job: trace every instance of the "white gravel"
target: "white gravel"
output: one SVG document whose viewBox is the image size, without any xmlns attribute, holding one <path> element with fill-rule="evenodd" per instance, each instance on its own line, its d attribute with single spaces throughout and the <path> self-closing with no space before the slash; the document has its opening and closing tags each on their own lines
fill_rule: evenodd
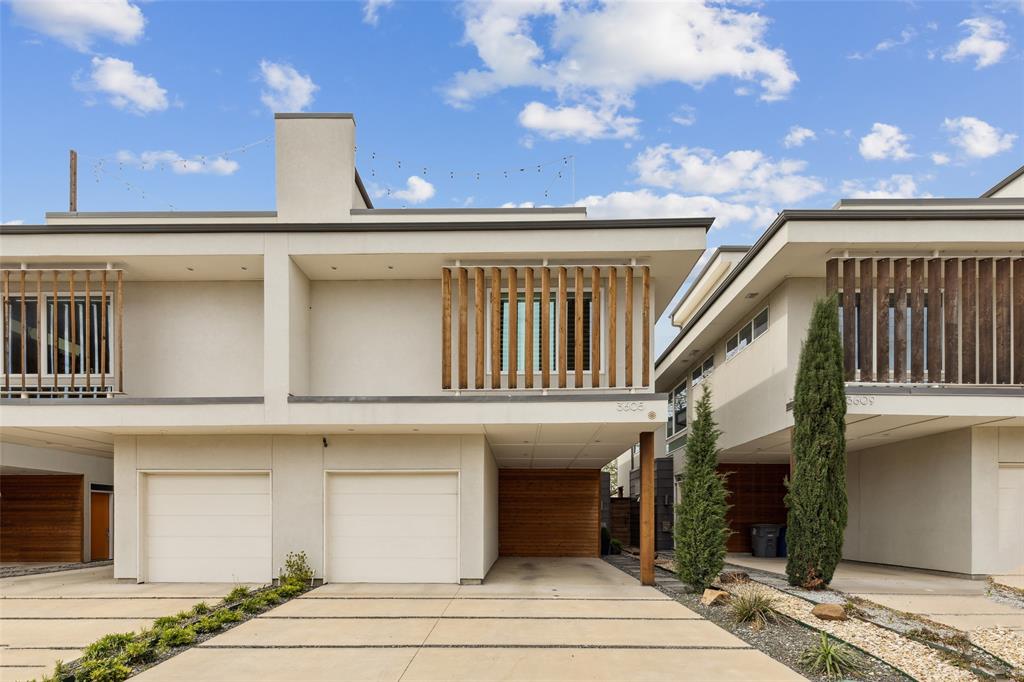
<svg viewBox="0 0 1024 682">
<path fill-rule="evenodd" d="M 776 600 L 776 610 L 783 614 L 858 647 L 921 682 L 973 682 L 978 679 L 973 673 L 945 662 L 936 651 L 929 647 L 904 637 L 892 631 L 856 618 L 843 621 L 823 621 L 810 614 L 814 604 L 763 584 L 760 589 L 769 591 Z"/>
<path fill-rule="evenodd" d="M 1015 667 L 1019 672 L 1024 673 L 1024 634 L 1004 627 L 992 627 L 977 630 L 969 633 L 970 640 L 977 646 L 984 649 Z"/>
</svg>

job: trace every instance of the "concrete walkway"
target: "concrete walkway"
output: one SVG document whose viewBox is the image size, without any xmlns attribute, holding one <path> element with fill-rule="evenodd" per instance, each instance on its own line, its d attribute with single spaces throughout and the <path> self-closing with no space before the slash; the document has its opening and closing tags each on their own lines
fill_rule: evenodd
<svg viewBox="0 0 1024 682">
<path fill-rule="evenodd" d="M 800 680 L 797 674 L 654 589 L 646 587 L 599 559 L 500 559 L 482 585 L 326 585 L 154 667 L 138 678 L 147 682 L 240 679 L 277 680 L 623 680 Z"/>
<path fill-rule="evenodd" d="M 987 597 L 987 582 L 930 573 L 913 569 L 848 562 L 840 562 L 830 587 L 836 590 L 866 599 L 886 607 L 917 614 L 964 631 L 970 631 L 995 626 L 1007 627 L 1019 631 L 1024 631 L 1024 610 Z M 786 558 L 757 558 L 742 554 L 729 554 L 726 561 L 734 564 L 784 575 Z"/>
<path fill-rule="evenodd" d="M 68 662 L 80 656 L 82 648 L 106 634 L 133 631 L 149 626 L 155 618 L 190 608 L 199 601 L 217 601 L 235 586 L 227 584 L 116 584 L 113 580 L 113 566 L 0 579 L 0 680 L 27 680 L 49 674 L 57 660 Z"/>
</svg>

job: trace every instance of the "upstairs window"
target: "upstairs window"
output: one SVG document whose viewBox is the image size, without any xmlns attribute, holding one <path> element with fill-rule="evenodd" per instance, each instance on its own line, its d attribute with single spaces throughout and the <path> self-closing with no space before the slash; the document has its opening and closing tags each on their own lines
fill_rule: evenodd
<svg viewBox="0 0 1024 682">
<path fill-rule="evenodd" d="M 756 316 L 741 327 L 739 331 L 726 341 L 726 359 L 728 360 L 738 353 L 766 331 L 768 327 L 768 308 L 764 307 Z"/>
<path fill-rule="evenodd" d="M 691 385 L 695 387 L 701 383 L 706 377 L 710 375 L 714 367 L 714 360 L 713 355 L 707 357 L 701 364 L 695 367 L 691 374 Z"/>
<path fill-rule="evenodd" d="M 111 335 L 113 318 L 112 306 L 108 298 L 106 321 L 106 334 L 103 333 L 103 321 L 101 301 L 98 296 L 91 297 L 89 304 L 89 320 L 86 326 L 86 303 L 84 295 L 76 295 L 74 299 L 75 326 L 73 335 L 71 322 L 72 302 L 70 295 L 59 294 L 55 304 L 52 295 L 43 295 L 44 315 L 40 320 L 37 296 L 24 297 L 24 321 L 22 317 L 22 301 L 20 295 L 12 295 L 9 300 L 7 327 L 2 331 L 6 338 L 5 370 L 11 375 L 66 374 L 100 374 L 102 366 L 102 358 L 106 357 L 106 374 L 112 373 Z M 89 367 L 86 366 L 85 343 L 89 343 Z M 23 340 L 25 344 L 24 363 L 22 356 Z"/>
<path fill-rule="evenodd" d="M 575 372 L 575 321 L 576 303 L 574 294 L 570 292 L 566 305 L 567 320 L 566 331 L 566 372 Z M 591 321 L 592 297 L 590 291 L 583 294 L 583 371 L 589 371 L 591 367 Z M 541 303 L 539 294 L 535 294 L 532 302 L 534 323 L 533 336 L 529 344 L 533 357 L 533 367 L 536 372 L 540 372 L 541 364 Z M 526 304 L 525 294 L 520 293 L 517 298 L 517 350 L 518 366 L 521 372 L 525 362 L 527 343 L 525 326 Z M 552 370 L 557 372 L 558 340 L 558 322 L 556 300 L 548 299 L 548 312 L 551 323 L 547 352 Z M 507 292 L 502 294 L 501 305 L 501 364 L 503 373 L 508 371 L 509 335 L 509 298 Z"/>
<path fill-rule="evenodd" d="M 669 437 L 682 433 L 686 429 L 687 423 L 687 389 L 685 381 L 669 393 L 667 433 Z"/>
</svg>

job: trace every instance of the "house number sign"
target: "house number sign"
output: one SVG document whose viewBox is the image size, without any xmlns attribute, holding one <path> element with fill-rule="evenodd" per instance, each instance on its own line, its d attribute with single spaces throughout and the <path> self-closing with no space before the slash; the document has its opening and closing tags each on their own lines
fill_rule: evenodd
<svg viewBox="0 0 1024 682">
<path fill-rule="evenodd" d="M 638 401 L 619 401 L 617 404 L 617 412 L 637 412 L 642 411 L 644 407 L 642 402 Z"/>
</svg>

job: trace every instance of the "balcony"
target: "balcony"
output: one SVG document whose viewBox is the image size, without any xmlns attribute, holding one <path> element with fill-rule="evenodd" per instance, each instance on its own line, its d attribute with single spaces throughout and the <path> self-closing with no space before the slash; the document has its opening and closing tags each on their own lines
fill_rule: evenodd
<svg viewBox="0 0 1024 682">
<path fill-rule="evenodd" d="M 652 386 L 650 272 L 647 265 L 605 263 L 581 265 L 507 265 L 443 267 L 441 274 L 441 388 L 447 391 L 494 391 L 605 390 L 645 388 Z"/>
<path fill-rule="evenodd" d="M 1024 258 L 996 255 L 992 257 L 876 258 L 837 258 L 826 261 L 826 292 L 838 295 L 846 382 L 868 383 L 994 385 L 1024 384 Z"/>
<path fill-rule="evenodd" d="M 0 269 L 2 288 L 3 384 L 1 398 L 83 398 L 118 395 L 124 393 L 123 332 L 123 271 L 118 269 Z"/>
</svg>

